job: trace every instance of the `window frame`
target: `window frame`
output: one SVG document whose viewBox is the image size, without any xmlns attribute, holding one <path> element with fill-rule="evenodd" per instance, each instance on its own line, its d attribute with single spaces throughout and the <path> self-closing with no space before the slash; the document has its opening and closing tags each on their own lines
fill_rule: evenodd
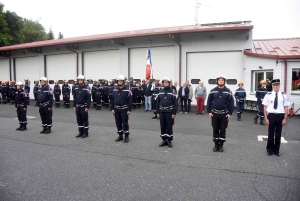
<svg viewBox="0 0 300 201">
<path fill-rule="evenodd" d="M 266 69 L 262 70 L 252 70 L 251 73 L 251 84 L 250 93 L 251 95 L 255 95 L 256 92 L 255 92 L 257 88 L 255 81 L 255 74 L 259 72 L 262 73 L 260 72 L 264 73 L 263 79 L 265 80 L 267 79 L 266 77 L 266 73 L 271 73 L 269 72 L 273 73 L 273 77 L 274 75 L 274 70 L 272 69 Z"/>
</svg>

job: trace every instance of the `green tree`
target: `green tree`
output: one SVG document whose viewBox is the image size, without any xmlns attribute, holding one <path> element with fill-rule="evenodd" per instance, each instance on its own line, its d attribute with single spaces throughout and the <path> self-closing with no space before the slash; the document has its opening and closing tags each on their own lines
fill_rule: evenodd
<svg viewBox="0 0 300 201">
<path fill-rule="evenodd" d="M 9 35 L 9 30 L 6 19 L 5 18 L 5 14 L 3 12 L 4 5 L 0 3 L 0 46 L 5 46 L 10 45 L 10 43 L 13 39 L 13 37 Z"/>
<path fill-rule="evenodd" d="M 24 38 L 23 42 L 26 43 L 32 42 L 39 41 L 47 40 L 48 38 L 48 37 L 43 26 L 37 21 L 35 21 L 28 19 L 24 18 L 23 21 L 23 27 L 21 31 L 21 35 L 22 34 Z"/>
<path fill-rule="evenodd" d="M 58 39 L 62 39 L 64 37 L 62 33 L 60 32 L 59 31 Z"/>
<path fill-rule="evenodd" d="M 21 31 L 23 26 L 23 19 L 14 12 L 6 11 L 5 16 L 7 23 L 9 31 L 9 35 L 13 37 L 12 42 L 11 40 L 10 45 L 13 45 L 23 43 L 23 38 L 24 40 L 22 33 L 21 35 Z"/>
<path fill-rule="evenodd" d="M 48 40 L 51 40 L 55 39 L 54 36 L 54 34 L 50 26 L 49 33 L 48 31 L 47 36 Z"/>
</svg>

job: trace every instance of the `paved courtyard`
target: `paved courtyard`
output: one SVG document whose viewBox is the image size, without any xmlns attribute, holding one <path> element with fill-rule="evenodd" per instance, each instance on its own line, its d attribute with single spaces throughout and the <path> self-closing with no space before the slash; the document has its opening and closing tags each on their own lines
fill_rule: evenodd
<svg viewBox="0 0 300 201">
<path fill-rule="evenodd" d="M 108 108 L 98 111 L 91 109 L 89 113 L 90 131 L 89 137 L 84 139 L 76 139 L 77 127 L 75 114 L 72 109 L 58 108 L 53 108 L 53 124 L 52 133 L 48 135 L 40 135 L 41 126 L 39 114 L 33 103 L 28 106 L 27 116 L 32 116 L 28 121 L 27 131 L 16 131 L 18 123 L 13 105 L 0 105 L 0 200 L 6 201 L 79 200 L 87 201 L 92 200 L 142 201 L 179 200 L 185 201 L 194 200 L 222 200 L 229 201 L 266 200 L 271 201 L 300 200 L 300 116 L 295 116 L 290 119 L 287 126 L 283 127 L 283 136 L 287 143 L 281 143 L 281 156 L 267 156 L 265 149 L 266 142 L 257 140 L 259 135 L 267 135 L 267 126 L 253 125 L 254 112 L 244 112 L 241 122 L 237 121 L 235 113 L 230 121 L 227 131 L 227 141 L 224 146 L 225 152 L 213 153 L 212 129 L 208 115 L 195 115 L 195 111 L 186 115 L 178 113 L 175 120 L 173 148 L 158 147 L 160 142 L 159 121 L 150 119 L 154 115 L 141 109 L 133 110 L 129 120 L 130 130 L 130 142 L 126 144 L 113 141 L 117 137 L 114 119 Z"/>
</svg>

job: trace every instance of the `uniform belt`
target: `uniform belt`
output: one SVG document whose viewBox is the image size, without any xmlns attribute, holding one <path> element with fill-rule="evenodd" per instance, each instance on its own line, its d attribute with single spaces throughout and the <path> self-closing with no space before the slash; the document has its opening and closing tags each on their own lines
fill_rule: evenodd
<svg viewBox="0 0 300 201">
<path fill-rule="evenodd" d="M 126 105 L 120 105 L 122 106 L 118 105 L 113 106 L 118 109 L 127 109 L 129 107 Z"/>
<path fill-rule="evenodd" d="M 101 94 L 101 92 L 96 92 L 96 94 Z"/>
<path fill-rule="evenodd" d="M 42 103 L 39 104 L 42 106 L 44 106 L 49 105 L 49 101 Z"/>
<path fill-rule="evenodd" d="M 24 107 L 24 104 L 17 104 L 17 107 Z"/>
<path fill-rule="evenodd" d="M 174 108 L 173 104 L 172 106 L 166 107 L 159 106 L 159 109 L 162 110 L 166 111 L 171 110 L 175 109 Z"/>
<path fill-rule="evenodd" d="M 76 104 L 76 107 L 86 107 L 86 104 Z"/>
<path fill-rule="evenodd" d="M 222 110 L 212 109 L 212 111 L 211 109 L 212 113 L 219 114 L 227 114 L 228 112 L 228 110 Z"/>
<path fill-rule="evenodd" d="M 268 114 L 277 115 L 284 115 L 286 113 L 270 113 Z"/>
<path fill-rule="evenodd" d="M 113 95 L 113 93 L 109 93 L 109 95 Z"/>
</svg>

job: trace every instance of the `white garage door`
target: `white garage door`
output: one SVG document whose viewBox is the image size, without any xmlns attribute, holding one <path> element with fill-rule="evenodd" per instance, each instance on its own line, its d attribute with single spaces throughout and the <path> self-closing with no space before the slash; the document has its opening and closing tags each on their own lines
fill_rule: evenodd
<svg viewBox="0 0 300 201">
<path fill-rule="evenodd" d="M 10 80 L 9 67 L 9 59 L 1 59 L 0 62 L 0 81 L 3 81 Z"/>
<path fill-rule="evenodd" d="M 84 76 L 88 79 L 98 80 L 103 78 L 106 79 L 113 79 L 117 77 L 120 73 L 120 54 L 119 50 L 108 50 L 110 51 L 105 51 L 85 52 L 84 55 Z"/>
<path fill-rule="evenodd" d="M 71 79 L 75 79 L 77 77 L 76 60 L 76 55 L 77 54 L 73 53 L 71 54 L 51 55 L 46 56 L 46 58 L 47 78 L 50 80 L 62 80 L 67 79 L 67 80 Z"/>
<path fill-rule="evenodd" d="M 32 99 L 34 98 L 33 94 L 34 80 L 38 80 L 40 79 L 39 74 L 38 61 L 38 57 L 28 57 L 26 58 L 16 58 L 15 62 L 16 74 L 16 81 L 24 81 L 25 78 L 28 78 L 30 81 L 30 99 Z"/>
<path fill-rule="evenodd" d="M 243 61 L 243 56 L 242 52 L 208 52 L 204 53 L 187 53 L 187 78 L 191 83 L 191 79 L 201 79 L 206 87 L 208 92 L 213 88 L 217 86 L 216 84 L 208 84 L 209 79 L 215 79 L 219 75 L 225 75 L 227 79 L 236 79 L 238 83 L 242 79 Z M 226 84 L 227 87 L 231 89 L 233 94 L 238 87 L 237 83 L 236 85 L 230 85 Z M 193 84 L 193 91 L 198 84 Z M 195 100 L 193 100 L 193 104 L 196 104 Z"/>
<path fill-rule="evenodd" d="M 175 50 L 174 46 L 169 46 L 171 47 L 160 47 L 150 48 L 152 60 L 153 78 L 157 78 L 157 77 L 161 79 L 166 76 L 170 77 L 173 80 L 175 80 L 176 73 L 175 56 Z M 130 68 L 129 73 L 130 77 L 132 77 L 135 79 L 145 79 L 146 73 L 146 60 L 147 52 L 148 48 L 138 48 L 136 49 L 130 49 L 129 54 L 130 54 L 129 63 Z"/>
</svg>

